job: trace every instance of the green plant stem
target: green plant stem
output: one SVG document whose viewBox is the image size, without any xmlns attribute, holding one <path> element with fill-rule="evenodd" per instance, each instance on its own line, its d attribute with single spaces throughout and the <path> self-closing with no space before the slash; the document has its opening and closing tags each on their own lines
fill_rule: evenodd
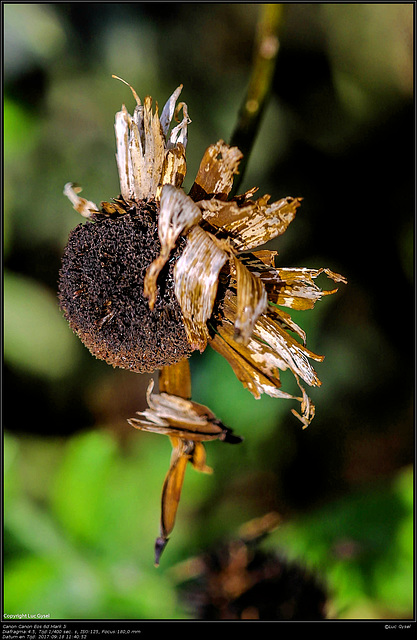
<svg viewBox="0 0 417 640">
<path fill-rule="evenodd" d="M 231 195 L 235 195 L 242 181 L 252 148 L 254 144 L 264 110 L 269 97 L 275 69 L 276 59 L 279 47 L 278 31 L 282 23 L 283 11 L 283 4 L 261 4 L 260 9 L 260 16 L 258 21 L 251 75 L 248 88 L 240 109 L 237 122 L 229 143 L 239 148 L 244 156 L 239 166 L 239 173 L 235 179 Z"/>
</svg>

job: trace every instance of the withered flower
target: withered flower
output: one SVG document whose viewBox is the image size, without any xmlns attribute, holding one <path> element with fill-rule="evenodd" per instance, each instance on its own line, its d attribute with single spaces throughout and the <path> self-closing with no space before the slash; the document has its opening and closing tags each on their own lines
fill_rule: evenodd
<svg viewBox="0 0 417 640">
<path fill-rule="evenodd" d="M 201 620 L 257 620 L 283 621 L 326 620 L 326 608 L 328 596 L 325 586 L 315 574 L 296 562 L 288 560 L 282 553 L 278 554 L 263 549 L 263 541 L 275 527 L 279 525 L 280 519 L 277 513 L 269 513 L 242 526 L 238 536 L 229 540 L 225 540 L 200 556 L 190 558 L 175 566 L 172 571 L 173 575 L 185 604 L 195 618 Z"/>
<path fill-rule="evenodd" d="M 318 299 L 337 290 L 322 291 L 314 281 L 322 272 L 335 282 L 346 282 L 344 278 L 328 269 L 284 268 L 274 266 L 276 252 L 256 249 L 285 232 L 302 200 L 288 196 L 271 204 L 269 194 L 255 199 L 256 187 L 238 196 L 229 197 L 242 155 L 238 147 L 232 147 L 221 140 L 207 148 L 188 196 L 181 188 L 186 172 L 187 129 L 190 122 L 186 103 L 176 104 L 183 86 L 179 86 L 168 100 L 160 116 L 149 95 L 143 103 L 131 87 L 137 104 L 131 116 L 124 105 L 116 115 L 115 126 L 120 195 L 111 202 L 102 202 L 99 207 L 78 195 L 80 189 L 69 183 L 64 191 L 77 211 L 88 220 L 72 231 L 62 259 L 59 287 L 60 305 L 70 325 L 93 355 L 115 366 L 138 372 L 161 371 L 158 395 L 148 391 L 148 409 L 129 421 L 136 428 L 170 436 L 174 448 L 162 495 L 161 534 L 156 543 L 156 563 L 173 527 L 187 461 L 200 471 L 207 471 L 203 442 L 216 439 L 231 443 L 241 441 L 206 408 L 191 401 L 191 385 L 187 358 L 195 351 L 203 352 L 208 344 L 228 360 L 240 382 L 257 398 L 263 394 L 300 401 L 301 413 L 293 412 L 306 428 L 314 416 L 314 408 L 301 381 L 312 387 L 321 384 L 309 360 L 324 360 L 306 348 L 306 335 L 283 308 L 312 309 Z M 279 370 L 292 370 L 302 394 L 298 398 L 281 390 Z M 179 123 L 171 128 L 174 117 Z"/>
</svg>

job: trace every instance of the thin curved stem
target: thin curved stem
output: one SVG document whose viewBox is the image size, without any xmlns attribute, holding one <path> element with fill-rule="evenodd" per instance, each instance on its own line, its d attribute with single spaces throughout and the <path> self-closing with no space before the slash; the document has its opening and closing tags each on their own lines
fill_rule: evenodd
<svg viewBox="0 0 417 640">
<path fill-rule="evenodd" d="M 254 144 L 264 110 L 269 97 L 272 83 L 279 46 L 278 32 L 281 27 L 284 9 L 283 4 L 261 4 L 260 13 L 257 29 L 251 75 L 248 88 L 240 109 L 237 122 L 230 140 L 231 146 L 237 146 L 242 152 L 244 156 L 239 166 L 239 173 L 235 179 L 231 195 L 235 195 L 242 181 L 252 148 Z"/>
</svg>

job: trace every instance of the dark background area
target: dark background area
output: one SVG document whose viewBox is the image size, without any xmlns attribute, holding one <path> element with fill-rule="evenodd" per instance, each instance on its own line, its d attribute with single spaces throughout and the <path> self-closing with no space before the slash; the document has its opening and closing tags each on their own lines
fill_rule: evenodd
<svg viewBox="0 0 417 640">
<path fill-rule="evenodd" d="M 257 186 L 275 200 L 288 195 L 304 197 L 296 218 L 283 237 L 271 243 L 280 266 L 328 267 L 346 276 L 349 284 L 316 305 L 316 310 L 291 314 L 307 333 L 307 347 L 327 357 L 317 368 L 323 387 L 311 391 L 317 414 L 309 429 L 301 431 L 288 402 L 266 398 L 255 402 L 236 380 L 228 366 L 211 350 L 191 358 L 194 400 L 205 403 L 246 441 L 234 449 L 214 443 L 208 448 L 208 463 L 215 468 L 212 478 L 188 471 L 176 529 L 166 553 L 166 569 L 153 570 L 152 547 L 158 524 L 159 492 L 169 459 L 169 444 L 163 439 L 132 431 L 125 420 L 144 407 L 148 377 L 113 369 L 93 359 L 66 326 L 57 307 L 56 291 L 60 259 L 69 231 L 80 221 L 61 191 L 68 180 L 82 184 L 84 197 L 96 202 L 118 196 L 113 123 L 122 102 L 132 108 L 130 91 L 110 76 L 118 74 L 134 86 L 141 98 L 150 93 L 161 105 L 181 82 L 190 117 L 186 188 L 191 185 L 205 147 L 221 138 L 229 141 L 248 82 L 260 5 L 184 3 L 54 3 L 4 6 L 4 268 L 5 318 L 3 379 L 5 446 L 6 605 L 11 609 L 44 608 L 54 617 L 155 618 L 194 617 L 179 600 L 171 568 L 213 546 L 219 538 L 232 536 L 244 522 L 273 510 L 284 520 L 268 544 L 321 573 L 329 585 L 329 616 L 353 618 L 411 617 L 412 613 L 412 466 L 414 459 L 414 270 L 415 145 L 413 89 L 413 4 L 287 4 L 280 30 L 280 47 L 271 98 L 240 190 Z M 114 509 L 108 496 L 120 501 L 109 529 L 106 524 Z M 349 543 L 349 555 L 331 551 Z M 19 591 L 22 579 L 32 586 Z"/>
</svg>

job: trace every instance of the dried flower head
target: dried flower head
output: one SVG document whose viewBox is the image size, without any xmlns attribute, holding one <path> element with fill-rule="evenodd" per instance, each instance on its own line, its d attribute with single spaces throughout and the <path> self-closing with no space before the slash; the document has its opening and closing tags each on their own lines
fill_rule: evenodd
<svg viewBox="0 0 417 640">
<path fill-rule="evenodd" d="M 294 561 L 288 561 L 284 556 L 262 549 L 262 541 L 280 521 L 276 513 L 269 513 L 262 517 L 246 523 L 239 532 L 239 536 L 223 542 L 202 555 L 190 558 L 175 566 L 173 572 L 185 604 L 195 618 L 201 620 L 260 620 L 281 621 L 324 620 L 326 616 L 327 591 L 316 575 Z"/>
<path fill-rule="evenodd" d="M 67 183 L 64 191 L 77 211 L 88 220 L 72 231 L 63 256 L 59 287 L 60 305 L 71 327 L 94 355 L 112 365 L 138 372 L 161 371 L 159 394 L 148 393 L 149 409 L 128 421 L 137 428 L 170 436 L 173 446 L 171 465 L 163 487 L 161 533 L 156 546 L 157 563 L 173 527 L 187 461 L 200 471 L 207 471 L 203 441 L 217 439 L 232 443 L 240 441 L 208 409 L 191 401 L 191 386 L 187 358 L 196 350 L 203 352 L 209 344 L 228 360 L 240 382 L 257 398 L 262 394 L 300 401 L 300 413 L 293 411 L 305 428 L 314 416 L 314 407 L 301 382 L 313 387 L 321 384 L 309 360 L 324 360 L 306 348 L 306 335 L 283 308 L 310 310 L 321 297 L 337 290 L 322 291 L 314 281 L 322 272 L 335 282 L 346 282 L 344 278 L 328 269 L 282 268 L 274 266 L 276 252 L 256 249 L 285 232 L 302 200 L 288 196 L 271 204 L 269 194 L 255 199 L 256 188 L 230 198 L 242 153 L 221 140 L 207 148 L 188 196 L 181 188 L 186 172 L 185 153 L 189 120 L 187 104 L 177 103 L 182 85 L 170 97 L 159 116 L 157 104 L 154 111 L 150 96 L 142 102 L 131 87 L 137 104 L 131 116 L 124 105 L 116 115 L 115 128 L 121 194 L 111 202 L 102 202 L 99 207 L 79 196 L 79 188 Z M 291 369 L 302 393 L 298 398 L 281 390 L 279 370 Z M 182 119 L 171 130 L 171 124 L 182 110 Z"/>
</svg>

